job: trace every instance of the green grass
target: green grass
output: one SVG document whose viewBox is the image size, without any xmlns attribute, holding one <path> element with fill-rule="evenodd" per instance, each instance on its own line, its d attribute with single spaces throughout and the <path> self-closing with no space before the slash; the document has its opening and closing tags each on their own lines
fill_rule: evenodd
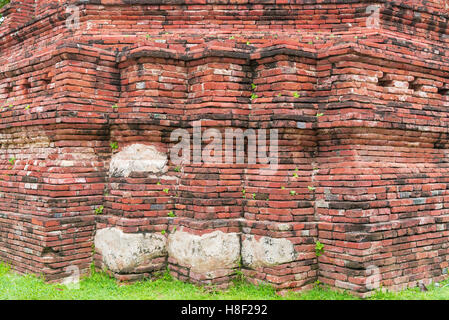
<svg viewBox="0 0 449 320">
<path fill-rule="evenodd" d="M 421 292 L 419 288 L 411 288 L 398 292 L 382 292 L 379 290 L 368 299 L 377 300 L 449 300 L 449 279 L 439 283 L 440 286 L 438 287 L 433 284 L 427 286 L 428 291 Z M 443 286 L 448 285 L 445 287 Z"/>
<path fill-rule="evenodd" d="M 0 8 L 9 3 L 11 1 L 9 0 L 0 0 Z"/>
<path fill-rule="evenodd" d="M 321 287 L 300 293 L 290 292 L 282 296 L 276 293 L 274 289 L 267 285 L 256 286 L 240 281 L 235 283 L 227 290 L 213 292 L 209 290 L 173 279 L 166 273 L 156 280 L 146 280 L 124 285 L 119 283 L 105 273 L 93 272 L 87 277 L 83 277 L 79 283 L 79 288 L 74 288 L 60 284 L 48 284 L 42 278 L 32 275 L 19 275 L 11 271 L 7 265 L 0 263 L 0 300 L 119 300 L 178 300 L 182 299 L 191 300 L 346 300 L 359 299 L 345 292 L 340 292 Z M 409 289 L 398 293 L 378 292 L 370 299 L 449 299 L 449 286 L 445 288 L 430 286 L 428 293 L 413 289 Z"/>
</svg>

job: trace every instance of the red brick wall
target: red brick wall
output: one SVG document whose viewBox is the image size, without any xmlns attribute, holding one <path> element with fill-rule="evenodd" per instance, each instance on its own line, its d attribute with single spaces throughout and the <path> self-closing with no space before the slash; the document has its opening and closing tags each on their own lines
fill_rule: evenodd
<svg viewBox="0 0 449 320">
<path fill-rule="evenodd" d="M 113 1 L 83 3 L 47 1 L 13 2 L 7 8 L 6 20 L 0 27 L 0 99 L 5 106 L 0 113 L 0 257 L 22 272 L 44 273 L 50 280 L 63 278 L 66 266 L 77 265 L 85 273 L 92 260 L 95 231 L 114 226 L 129 234 L 162 233 L 168 238 L 178 230 L 197 236 L 219 231 L 246 239 L 285 239 L 294 246 L 295 258 L 276 266 L 243 266 L 243 272 L 252 282 L 267 281 L 278 289 L 311 287 L 316 280 L 363 295 L 373 288 L 372 282 L 393 288 L 444 278 L 448 268 L 447 170 L 446 157 L 448 68 L 446 41 L 448 12 L 444 1 L 361 1 L 347 5 L 344 1 L 277 3 L 229 1 L 199 1 L 142 5 Z M 180 127 L 192 133 L 192 122 L 202 120 L 202 129 L 215 128 L 223 133 L 227 128 L 279 130 L 279 167 L 273 175 L 259 174 L 260 164 L 188 164 L 178 167 L 170 161 L 166 174 L 133 173 L 126 177 L 109 175 L 110 158 L 132 144 L 152 145 L 165 154 L 174 146 L 169 134 Z M 238 266 L 202 273 L 169 255 L 154 258 L 153 268 L 113 274 L 122 280 L 131 280 L 167 267 L 181 280 L 227 286 Z M 79 6 L 79 27 L 70 29 L 66 26 L 67 5 Z M 379 6 L 379 27 L 369 28 L 370 6 Z M 325 244 L 323 254 L 316 256 L 315 241 Z M 105 263 L 98 251 L 94 260 L 100 269 Z M 110 142 L 117 142 L 118 150 L 111 150 Z M 97 207 L 104 206 L 102 214 L 94 214 Z M 27 19 L 21 13 L 30 9 Z M 171 210 L 177 217 L 166 216 Z"/>
</svg>

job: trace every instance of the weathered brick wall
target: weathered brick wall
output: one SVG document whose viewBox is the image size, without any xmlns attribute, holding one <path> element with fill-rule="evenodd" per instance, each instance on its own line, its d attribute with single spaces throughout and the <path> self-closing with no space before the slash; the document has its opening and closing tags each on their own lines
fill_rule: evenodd
<svg viewBox="0 0 449 320">
<path fill-rule="evenodd" d="M 395 289 L 445 277 L 448 268 L 447 161 L 447 115 L 449 80 L 446 44 L 448 11 L 446 1 L 297 1 L 293 3 L 254 1 L 163 1 L 144 4 L 138 1 L 13 1 L 2 9 L 7 18 L 0 27 L 0 98 L 3 108 L 0 115 L 0 258 L 23 272 L 42 273 L 50 280 L 62 279 L 70 273 L 66 267 L 77 266 L 84 274 L 93 259 L 98 268 L 106 267 L 120 280 L 133 280 L 169 268 L 172 274 L 182 280 L 225 287 L 239 268 L 252 282 L 267 281 L 280 290 L 310 288 L 316 280 L 363 295 L 380 285 Z M 279 161 L 277 169 L 260 171 L 261 163 L 174 163 L 169 155 L 176 143 L 169 138 L 176 129 L 183 129 L 194 137 L 193 124 L 200 123 L 203 136 L 214 129 L 224 135 L 227 129 L 278 129 Z M 323 254 L 316 256 L 315 241 L 325 244 Z M 190 145 L 192 158 L 200 146 Z M 202 151 L 211 140 L 205 138 Z"/>
</svg>

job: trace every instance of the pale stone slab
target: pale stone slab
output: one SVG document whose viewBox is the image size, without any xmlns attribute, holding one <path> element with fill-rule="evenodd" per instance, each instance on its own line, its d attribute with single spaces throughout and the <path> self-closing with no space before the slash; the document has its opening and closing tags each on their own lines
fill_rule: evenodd
<svg viewBox="0 0 449 320">
<path fill-rule="evenodd" d="M 117 176 L 128 177 L 131 172 L 163 173 L 167 171 L 167 156 L 157 150 L 154 146 L 141 144 L 134 144 L 125 147 L 123 150 L 113 155 L 110 162 L 110 168 L 109 172 L 110 176 Z"/>
<path fill-rule="evenodd" d="M 167 249 L 169 256 L 177 260 L 180 265 L 191 268 L 192 272 L 203 273 L 211 272 L 216 270 L 234 268 L 238 267 L 238 263 L 240 258 L 240 241 L 238 233 L 225 233 L 220 231 L 216 231 L 200 236 L 181 231 L 177 231 L 169 236 L 168 245 Z"/>
<path fill-rule="evenodd" d="M 134 234 L 124 233 L 119 229 L 114 227 L 97 230 L 95 238 L 95 248 L 102 256 L 103 262 L 109 270 L 118 273 L 133 273 L 137 268 L 141 269 L 152 265 L 151 260 L 166 255 L 166 237 L 161 234 L 151 233 L 136 233 Z"/>
<path fill-rule="evenodd" d="M 293 243 L 286 239 L 280 238 L 273 238 L 264 236 L 257 239 L 251 235 L 246 235 L 242 243 L 242 264 L 251 268 L 272 266 L 295 261 L 297 255 Z"/>
</svg>

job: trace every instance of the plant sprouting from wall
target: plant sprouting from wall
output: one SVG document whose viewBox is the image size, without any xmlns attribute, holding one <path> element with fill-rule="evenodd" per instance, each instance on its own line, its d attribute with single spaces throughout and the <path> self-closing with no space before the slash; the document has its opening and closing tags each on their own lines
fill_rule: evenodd
<svg viewBox="0 0 449 320">
<path fill-rule="evenodd" d="M 317 257 L 321 256 L 324 251 L 324 246 L 320 241 L 316 241 L 315 246 L 316 255 Z"/>
<path fill-rule="evenodd" d="M 116 142 L 111 142 L 110 145 L 111 149 L 114 150 L 118 149 L 118 143 Z"/>
<path fill-rule="evenodd" d="M 98 214 L 102 214 L 103 212 L 104 206 L 102 205 L 100 206 L 95 209 L 95 213 Z"/>
</svg>

